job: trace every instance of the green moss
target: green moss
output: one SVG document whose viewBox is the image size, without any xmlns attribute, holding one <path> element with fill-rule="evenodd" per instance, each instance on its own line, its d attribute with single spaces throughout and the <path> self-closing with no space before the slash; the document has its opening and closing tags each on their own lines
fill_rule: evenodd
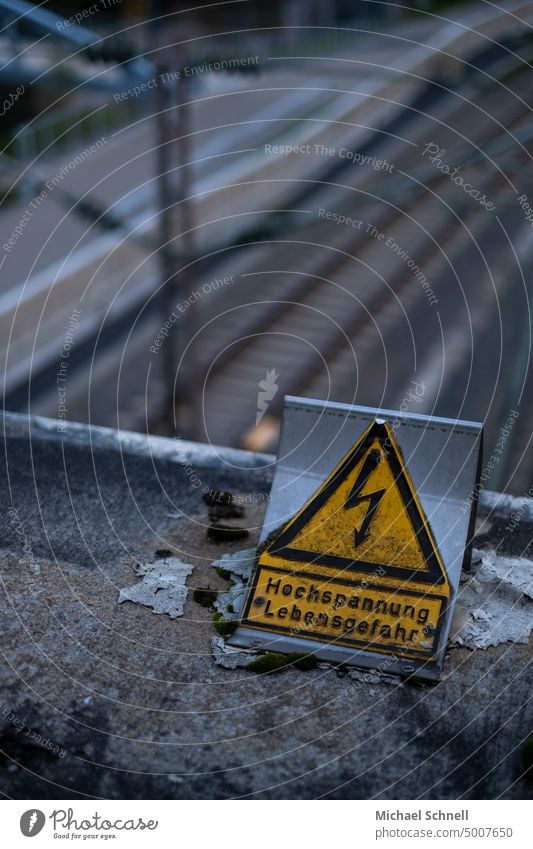
<svg viewBox="0 0 533 849">
<path fill-rule="evenodd" d="M 193 600 L 197 603 L 204 607 L 211 608 L 214 604 L 217 598 L 217 593 L 209 589 L 210 588 L 204 589 L 200 588 L 194 590 L 193 595 Z"/>
<path fill-rule="evenodd" d="M 256 557 L 256 565 L 261 554 L 272 547 L 284 529 L 285 525 L 282 525 L 272 531 L 258 547 Z"/>
<path fill-rule="evenodd" d="M 292 666 L 293 665 L 301 671 L 308 671 L 317 667 L 318 659 L 314 654 L 304 654 L 292 653 L 287 656 L 291 659 Z"/>
<path fill-rule="evenodd" d="M 229 603 L 226 607 L 227 612 L 232 613 L 234 613 L 235 612 L 234 607 L 232 603 Z"/>
<path fill-rule="evenodd" d="M 216 567 L 216 571 L 219 576 L 223 579 L 229 581 L 230 581 L 231 577 L 231 573 L 227 570 L 222 567 Z"/>
<path fill-rule="evenodd" d="M 225 620 L 221 612 L 216 612 L 213 617 L 213 621 L 216 631 L 223 637 L 227 637 L 232 635 L 240 623 L 235 620 Z"/>
<path fill-rule="evenodd" d="M 294 666 L 302 671 L 307 671 L 316 667 L 318 660 L 316 656 L 312 654 L 304 654 L 293 652 L 287 654 L 283 654 L 275 652 L 266 652 L 255 659 L 247 668 L 259 674 L 268 674 L 285 670 L 290 666 Z"/>
</svg>

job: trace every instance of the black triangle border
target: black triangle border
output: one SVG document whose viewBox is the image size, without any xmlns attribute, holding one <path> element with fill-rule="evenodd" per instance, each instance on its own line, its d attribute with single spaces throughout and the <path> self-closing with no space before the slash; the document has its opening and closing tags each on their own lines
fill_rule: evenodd
<svg viewBox="0 0 533 849">
<path fill-rule="evenodd" d="M 423 521 L 406 478 L 406 472 L 400 463 L 399 448 L 390 440 L 385 423 L 374 421 L 363 439 L 356 443 L 341 462 L 335 473 L 324 488 L 313 496 L 299 515 L 289 523 L 267 550 L 269 554 L 291 561 L 349 570 L 374 573 L 379 565 L 381 577 L 391 577 L 416 581 L 417 583 L 437 585 L 446 583 L 444 567 L 437 552 L 437 544 L 432 538 L 428 520 L 426 516 L 427 527 Z M 429 567 L 428 571 L 413 570 L 384 564 L 379 564 L 358 560 L 351 560 L 335 555 L 321 554 L 286 547 L 307 523 L 326 502 L 362 458 L 376 437 L 381 444 L 395 478 L 401 497 L 418 540 L 423 555 Z"/>
</svg>

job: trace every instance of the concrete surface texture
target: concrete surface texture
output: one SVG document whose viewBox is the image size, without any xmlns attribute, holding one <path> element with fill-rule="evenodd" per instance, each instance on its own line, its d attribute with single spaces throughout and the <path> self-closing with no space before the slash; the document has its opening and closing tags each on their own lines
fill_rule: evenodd
<svg viewBox="0 0 533 849">
<path fill-rule="evenodd" d="M 6 415 L 3 420 L 0 557 L 2 581 L 0 642 L 3 656 L 0 696 L 0 791 L 13 798 L 380 798 L 525 798 L 532 790 L 522 760 L 522 748 L 532 720 L 528 712 L 531 610 L 529 595 L 533 509 L 531 501 L 482 493 L 472 574 L 464 577 L 475 612 L 494 599 L 501 620 L 513 621 L 518 600 L 524 624 L 521 633 L 505 632 L 503 641 L 484 639 L 477 650 L 450 644 L 442 681 L 427 686 L 321 666 L 306 672 L 291 668 L 276 674 L 256 674 L 245 668 L 229 669 L 215 663 L 211 643 L 215 633 L 211 611 L 194 600 L 194 588 L 225 591 L 228 583 L 210 565 L 223 555 L 252 547 L 258 538 L 272 476 L 272 457 L 69 425 L 59 435 L 53 422 Z M 138 583 L 149 564 L 173 558 L 191 566 L 183 615 L 172 618 L 139 603 L 119 603 L 120 590 Z M 208 511 L 201 494 L 213 487 L 241 497 L 245 517 L 230 522 L 250 530 L 248 539 L 220 543 L 207 537 Z M 484 624 L 482 614 L 471 617 L 474 633 Z M 475 607 L 475 594 L 481 582 L 483 605 Z"/>
</svg>

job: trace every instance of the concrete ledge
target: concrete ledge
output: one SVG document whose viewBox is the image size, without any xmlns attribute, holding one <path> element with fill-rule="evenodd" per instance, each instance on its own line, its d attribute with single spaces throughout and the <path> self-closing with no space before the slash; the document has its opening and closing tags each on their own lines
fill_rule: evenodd
<svg viewBox="0 0 533 849">
<path fill-rule="evenodd" d="M 93 425 L 89 426 L 75 422 L 57 420 L 39 416 L 27 416 L 16 413 L 5 413 L 1 416 L 2 430 L 5 436 L 16 438 L 25 434 L 33 440 L 58 440 L 67 445 L 78 445 L 97 451 L 107 450 L 182 463 L 187 462 L 203 467 L 218 468 L 265 468 L 275 462 L 275 456 L 264 454 L 256 454 L 242 450 L 193 442 L 181 439 L 171 439 Z"/>
<path fill-rule="evenodd" d="M 0 558 L 2 579 L 0 643 L 4 659 L 0 675 L 0 790 L 13 798 L 317 798 L 522 798 L 532 793 L 520 756 L 531 723 L 528 711 L 530 643 L 507 631 L 502 641 L 479 650 L 450 645 L 442 682 L 425 686 L 322 666 L 306 673 L 290 668 L 276 675 L 257 675 L 244 668 L 227 669 L 215 664 L 210 644 L 215 633 L 210 612 L 193 600 L 191 589 L 198 587 L 222 592 L 228 585 L 209 565 L 224 554 L 256 545 L 272 477 L 271 458 L 189 444 L 177 452 L 175 442 L 69 424 L 60 435 L 55 422 L 6 414 L 3 419 Z M 483 579 L 480 601 L 495 603 L 504 624 L 517 624 L 516 610 L 531 620 L 529 544 L 533 538 L 533 501 L 482 493 L 472 574 L 464 575 L 465 599 L 474 598 Z M 171 557 L 193 567 L 183 617 L 172 618 L 130 601 L 118 604 L 120 590 L 154 574 L 149 566 Z M 249 538 L 237 543 L 215 543 L 207 537 L 208 516 L 202 488 L 226 489 L 241 497 Z M 465 606 L 466 625 L 483 625 Z M 185 469 L 192 467 L 200 487 Z"/>
</svg>

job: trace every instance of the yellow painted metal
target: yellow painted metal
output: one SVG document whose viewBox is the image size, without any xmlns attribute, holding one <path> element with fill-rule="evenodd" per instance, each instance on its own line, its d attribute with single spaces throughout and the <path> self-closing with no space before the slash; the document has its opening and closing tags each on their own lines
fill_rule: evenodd
<svg viewBox="0 0 533 849">
<path fill-rule="evenodd" d="M 294 636 L 380 651 L 396 651 L 421 657 L 432 654 L 443 612 L 444 597 L 426 593 L 417 593 L 383 585 L 348 585 L 337 581 L 285 572 L 259 567 L 251 609 L 245 623 L 249 627 L 288 632 Z"/>
<path fill-rule="evenodd" d="M 374 421 L 305 505 L 269 542 L 260 555 L 257 570 L 245 603 L 243 623 L 248 627 L 383 652 L 401 651 L 405 656 L 432 656 L 436 651 L 444 615 L 451 592 L 446 572 L 428 521 L 389 423 Z"/>
</svg>

